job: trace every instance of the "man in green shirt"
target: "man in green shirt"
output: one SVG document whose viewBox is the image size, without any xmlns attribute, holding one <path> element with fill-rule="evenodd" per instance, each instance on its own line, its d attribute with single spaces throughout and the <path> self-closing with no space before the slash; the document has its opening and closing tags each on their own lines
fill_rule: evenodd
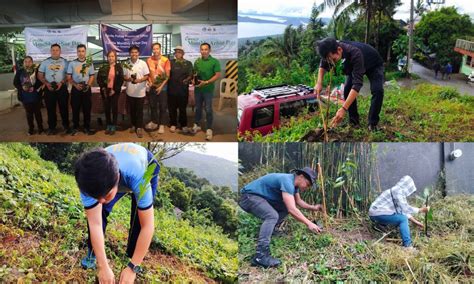
<svg viewBox="0 0 474 284">
<path fill-rule="evenodd" d="M 197 82 L 195 82 L 195 100 L 196 104 L 195 109 L 195 122 L 192 130 L 194 134 L 201 130 L 200 124 L 201 122 L 203 104 L 205 105 L 206 117 L 206 140 L 211 141 L 213 136 L 212 127 L 213 114 L 212 105 L 212 101 L 214 93 L 214 82 L 219 79 L 221 70 L 219 61 L 210 55 L 211 47 L 209 43 L 202 43 L 200 46 L 201 57 L 196 60 L 194 64 L 194 71 L 197 77 Z"/>
</svg>

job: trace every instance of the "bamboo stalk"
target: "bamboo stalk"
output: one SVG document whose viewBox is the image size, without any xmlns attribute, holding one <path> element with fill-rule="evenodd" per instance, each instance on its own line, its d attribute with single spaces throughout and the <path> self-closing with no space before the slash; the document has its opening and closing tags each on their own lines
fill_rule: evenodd
<svg viewBox="0 0 474 284">
<path fill-rule="evenodd" d="M 325 192 L 324 175 L 323 177 L 322 169 L 320 165 L 320 163 L 318 163 L 318 177 L 320 178 L 321 184 L 322 195 L 323 209 L 323 216 L 326 230 L 328 228 L 327 217 Z"/>
<path fill-rule="evenodd" d="M 320 115 L 322 120 L 323 125 L 324 141 L 327 142 L 328 142 L 327 127 L 324 117 L 324 115 L 321 104 L 322 104 L 322 99 L 321 101 L 320 93 L 318 92 L 315 94 L 317 95 L 319 110 Z M 313 74 L 316 83 L 316 76 L 317 75 Z"/>
</svg>

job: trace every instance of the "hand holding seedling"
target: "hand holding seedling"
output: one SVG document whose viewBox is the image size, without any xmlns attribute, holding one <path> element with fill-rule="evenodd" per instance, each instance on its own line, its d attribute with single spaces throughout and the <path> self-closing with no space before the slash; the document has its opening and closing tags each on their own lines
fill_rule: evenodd
<svg viewBox="0 0 474 284">
<path fill-rule="evenodd" d="M 322 211 L 320 212 L 324 211 L 322 210 L 323 208 L 321 204 L 316 204 L 318 205 L 314 205 L 312 209 L 314 211 Z"/>
<path fill-rule="evenodd" d="M 312 223 L 309 223 L 307 227 L 308 227 L 309 230 L 315 233 L 321 233 L 322 231 L 322 229 L 320 227 L 315 224 L 311 222 Z"/>
<path fill-rule="evenodd" d="M 341 122 L 344 117 L 346 113 L 345 109 L 344 108 L 340 108 L 337 112 L 336 114 L 332 120 L 330 125 L 331 129 L 332 127 L 336 127 Z"/>
<path fill-rule="evenodd" d="M 430 206 L 422 206 L 424 207 L 420 208 L 420 212 L 425 213 L 429 212 L 430 208 Z"/>
</svg>

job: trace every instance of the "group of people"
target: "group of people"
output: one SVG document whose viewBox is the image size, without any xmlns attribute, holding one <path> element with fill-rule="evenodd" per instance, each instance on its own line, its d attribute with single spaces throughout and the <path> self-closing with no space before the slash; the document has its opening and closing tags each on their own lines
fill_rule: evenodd
<svg viewBox="0 0 474 284">
<path fill-rule="evenodd" d="M 306 203 L 301 197 L 301 193 L 311 188 L 316 181 L 317 175 L 315 171 L 309 167 L 294 170 L 290 173 L 271 173 L 263 176 L 245 185 L 240 191 L 239 206 L 245 211 L 262 220 L 257 242 L 256 253 L 251 261 L 252 265 L 266 268 L 279 266 L 282 261 L 271 256 L 270 245 L 272 235 L 278 232 L 278 228 L 285 218 L 289 214 L 299 222 L 305 224 L 310 231 L 316 233 L 321 233 L 323 228 L 305 216 L 298 207 L 312 211 L 324 211 L 321 204 L 314 205 Z M 423 224 L 411 215 L 429 211 L 429 207 L 416 208 L 408 204 L 407 198 L 417 190 L 415 184 L 411 176 L 404 176 L 396 185 L 382 192 L 371 205 L 368 213 L 370 219 L 378 226 L 394 225 L 399 227 L 403 246 L 409 250 L 413 250 L 408 220 L 423 229 Z"/>
<path fill-rule="evenodd" d="M 441 73 L 441 79 L 444 80 L 445 78 L 449 80 L 451 79 L 451 75 L 453 71 L 453 67 L 449 61 L 445 66 L 441 66 L 441 64 L 437 62 L 436 61 L 433 65 L 433 69 L 435 73 L 435 78 L 439 77 L 438 76 L 438 73 Z"/>
<path fill-rule="evenodd" d="M 69 62 L 61 56 L 61 48 L 59 44 L 51 44 L 51 56 L 43 61 L 38 68 L 34 68 L 32 56 L 26 56 L 23 61 L 23 68 L 15 73 L 14 84 L 18 91 L 18 98 L 25 108 L 28 124 L 28 135 L 44 133 L 41 109 L 43 97 L 46 105 L 48 120 L 47 135 L 55 135 L 57 131 L 57 105 L 60 113 L 62 124 L 65 134 L 76 135 L 80 127 L 80 113 L 83 113 L 83 132 L 88 135 L 96 134 L 91 127 L 92 93 L 91 87 L 96 77 L 103 103 L 106 120 L 105 134 L 114 135 L 117 129 L 118 101 L 124 84 L 126 91 L 130 122 L 130 133 L 134 133 L 141 139 L 145 131 L 157 131 L 160 135 L 165 132 L 166 115 L 169 111 L 169 132 L 176 132 L 179 128 L 183 134 L 195 134 L 201 131 L 202 113 L 204 107 L 206 112 L 206 140 L 212 140 L 213 136 L 212 126 L 213 120 L 212 100 L 214 95 L 214 84 L 219 79 L 221 70 L 219 61 L 210 55 L 211 45 L 205 42 L 200 45 L 201 57 L 196 60 L 194 64 L 184 58 L 184 49 L 180 46 L 174 47 L 174 59 L 169 59 L 161 54 L 161 43 L 154 43 L 152 47 L 152 55 L 145 61 L 139 58 L 140 50 L 138 46 L 130 46 L 129 51 L 130 59 L 125 63 L 118 62 L 117 52 L 113 50 L 107 53 L 107 63 L 102 66 L 96 74 L 92 60 L 87 58 L 86 46 L 82 44 L 77 45 L 77 58 Z M 195 119 L 192 127 L 188 127 L 186 111 L 190 90 L 194 89 Z M 151 119 L 145 126 L 143 120 L 144 99 L 147 98 L 151 109 Z M 69 122 L 69 101 L 72 111 L 72 128 Z M 34 124 L 36 118 L 37 132 Z"/>
</svg>

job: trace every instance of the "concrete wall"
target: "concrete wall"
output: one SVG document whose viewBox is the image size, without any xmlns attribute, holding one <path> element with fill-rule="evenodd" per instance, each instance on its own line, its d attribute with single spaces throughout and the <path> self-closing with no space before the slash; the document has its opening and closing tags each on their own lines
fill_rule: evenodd
<svg viewBox="0 0 474 284">
<path fill-rule="evenodd" d="M 376 164 L 380 178 L 380 186 L 382 190 L 390 188 L 398 182 L 403 176 L 408 175 L 414 179 L 418 192 L 425 187 L 435 184 L 438 178 L 439 173 L 442 167 L 441 152 L 441 145 L 438 143 L 376 143 Z"/>
<path fill-rule="evenodd" d="M 474 194 L 474 143 L 444 143 L 444 152 L 445 154 L 444 159 L 446 175 L 446 191 L 448 195 L 452 195 L 462 193 Z M 461 157 L 451 161 L 449 158 L 450 153 L 456 149 L 460 149 L 463 153 Z"/>
<path fill-rule="evenodd" d="M 444 168 L 446 183 L 446 194 L 450 195 L 462 193 L 467 193 L 474 194 L 474 143 L 375 143 L 376 151 L 376 162 L 380 179 L 380 186 L 382 190 L 389 188 L 394 185 L 403 175 L 410 175 L 414 180 L 418 190 L 419 195 L 425 187 L 435 186 L 439 178 L 440 173 Z M 464 152 L 461 157 L 453 161 L 448 160 L 449 153 L 455 149 L 460 149 Z M 376 177 L 377 171 L 375 171 L 372 179 L 373 188 L 378 188 L 378 183 Z"/>
</svg>

